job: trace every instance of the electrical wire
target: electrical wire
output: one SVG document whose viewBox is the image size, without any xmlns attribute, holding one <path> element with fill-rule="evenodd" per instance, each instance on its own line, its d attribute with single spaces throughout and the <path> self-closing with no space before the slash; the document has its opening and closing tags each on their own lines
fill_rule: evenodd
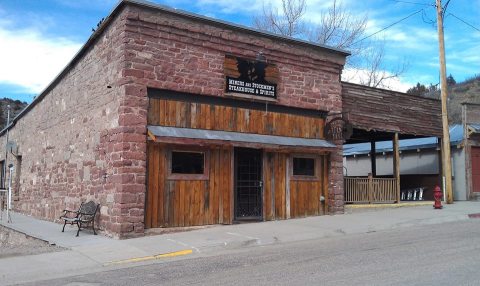
<svg viewBox="0 0 480 286">
<path fill-rule="evenodd" d="M 430 4 L 417 2 L 407 1 L 395 0 L 391 0 L 391 1 L 399 3 L 404 3 L 416 5 L 427 6 L 433 6 L 434 8 L 435 4 Z"/>
<path fill-rule="evenodd" d="M 467 22 L 462 19 L 451 13 L 448 13 L 448 15 L 450 15 L 454 17 L 465 24 L 478 31 L 480 31 L 480 29 Z"/>
<path fill-rule="evenodd" d="M 423 11 L 425 9 L 421 9 L 393 23 L 378 31 L 363 38 L 357 41 L 352 44 L 353 45 L 364 40 L 369 38 L 383 31 L 388 29 L 393 26 L 415 15 Z"/>
</svg>

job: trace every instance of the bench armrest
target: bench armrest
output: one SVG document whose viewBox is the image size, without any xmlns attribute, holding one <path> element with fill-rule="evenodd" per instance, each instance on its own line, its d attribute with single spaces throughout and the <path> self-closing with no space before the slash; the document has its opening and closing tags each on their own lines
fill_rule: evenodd
<svg viewBox="0 0 480 286">
<path fill-rule="evenodd" d="M 65 217 L 68 214 L 75 214 L 76 217 L 77 215 L 78 217 L 79 213 L 78 211 L 74 211 L 65 209 L 64 211 L 63 209 L 63 214 L 59 217 L 61 218 Z"/>
</svg>

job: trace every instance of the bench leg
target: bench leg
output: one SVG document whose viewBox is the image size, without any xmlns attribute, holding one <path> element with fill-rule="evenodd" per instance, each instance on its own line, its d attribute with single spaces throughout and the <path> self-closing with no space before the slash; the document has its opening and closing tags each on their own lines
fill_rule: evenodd
<svg viewBox="0 0 480 286">
<path fill-rule="evenodd" d="M 80 236 L 79 235 L 79 231 L 81 230 L 81 223 L 77 221 L 78 230 L 77 231 L 76 237 Z"/>
<path fill-rule="evenodd" d="M 95 230 L 95 228 L 94 219 L 92 222 L 92 226 L 94 234 L 94 235 L 98 235 L 97 234 Z"/>
<path fill-rule="evenodd" d="M 65 227 L 67 223 L 67 222 L 65 219 L 64 225 L 62 229 L 62 232 L 64 232 Z"/>
</svg>

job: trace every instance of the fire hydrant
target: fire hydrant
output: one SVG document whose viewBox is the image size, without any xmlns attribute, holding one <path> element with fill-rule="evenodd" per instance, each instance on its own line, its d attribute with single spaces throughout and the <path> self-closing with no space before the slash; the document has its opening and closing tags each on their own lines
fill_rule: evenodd
<svg viewBox="0 0 480 286">
<path fill-rule="evenodd" d="M 434 189 L 433 193 L 434 199 L 434 206 L 433 204 L 434 209 L 442 209 L 443 207 L 441 203 L 442 198 L 443 194 L 439 186 L 436 186 Z"/>
</svg>

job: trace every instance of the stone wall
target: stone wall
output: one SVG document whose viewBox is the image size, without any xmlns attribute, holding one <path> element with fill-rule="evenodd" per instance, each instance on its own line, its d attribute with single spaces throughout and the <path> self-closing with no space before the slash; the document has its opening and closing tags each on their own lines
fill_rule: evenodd
<svg viewBox="0 0 480 286">
<path fill-rule="evenodd" d="M 8 164 L 13 163 L 15 168 L 13 181 L 15 198 L 14 205 L 15 210 L 25 214 L 48 220 L 57 220 L 63 209 L 77 209 L 81 201 L 92 199 L 101 204 L 100 227 L 112 235 L 118 234 L 119 225 L 118 221 L 122 210 L 118 205 L 119 188 L 121 177 L 114 168 L 122 159 L 117 151 L 125 148 L 118 137 L 119 129 L 119 105 L 124 92 L 123 88 L 117 84 L 120 78 L 118 72 L 121 68 L 122 62 L 121 58 L 122 46 L 121 32 L 124 26 L 121 21 L 114 21 L 113 25 L 109 26 L 79 60 L 73 63 L 73 67 L 54 84 L 42 94 L 33 107 L 17 121 L 9 133 L 9 140 L 17 144 L 21 161 L 8 153 Z M 6 135 L 4 132 L 0 138 L 0 151 L 5 149 Z M 6 155 L 1 152 L 1 161 Z"/>
</svg>

